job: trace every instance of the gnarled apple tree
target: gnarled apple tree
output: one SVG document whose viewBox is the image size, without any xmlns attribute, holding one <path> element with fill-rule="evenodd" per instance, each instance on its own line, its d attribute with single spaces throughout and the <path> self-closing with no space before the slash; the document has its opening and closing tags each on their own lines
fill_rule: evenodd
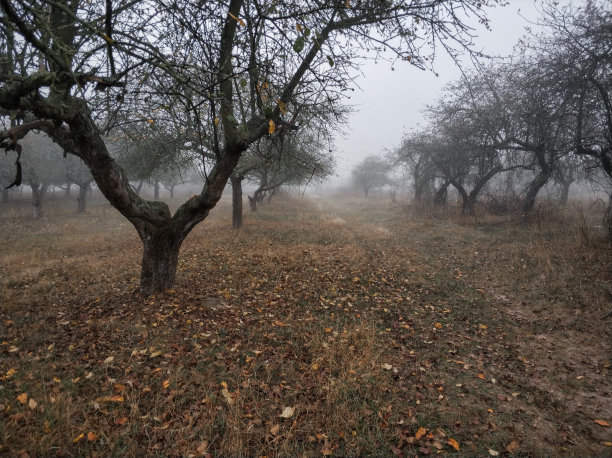
<svg viewBox="0 0 612 458">
<path fill-rule="evenodd" d="M 291 1 L 253 0 L 206 1 L 178 0 L 109 0 L 94 2 L 79 0 L 0 0 L 0 115 L 16 121 L 0 135 L 1 147 L 19 150 L 19 142 L 29 130 L 43 131 L 68 153 L 80 157 L 89 168 L 99 189 L 114 207 L 134 225 L 144 245 L 140 288 L 145 295 L 166 289 L 174 284 L 180 245 L 197 223 L 205 219 L 218 200 L 242 153 L 262 136 L 280 134 L 300 109 L 300 100 L 312 93 L 322 94 L 330 104 L 341 104 L 355 68 L 366 51 L 388 51 L 418 67 L 429 67 L 436 42 L 452 53 L 470 50 L 470 19 L 475 24 L 486 20 L 483 8 L 499 2 L 495 0 L 382 1 L 378 0 Z M 190 147 L 201 156 L 206 173 L 201 193 L 182 204 L 173 215 L 165 203 L 143 200 L 131 188 L 127 176 L 109 154 L 104 135 L 131 123 L 148 124 L 173 135 L 190 135 Z M 177 126 L 176 119 L 184 119 L 184 127 Z"/>
</svg>

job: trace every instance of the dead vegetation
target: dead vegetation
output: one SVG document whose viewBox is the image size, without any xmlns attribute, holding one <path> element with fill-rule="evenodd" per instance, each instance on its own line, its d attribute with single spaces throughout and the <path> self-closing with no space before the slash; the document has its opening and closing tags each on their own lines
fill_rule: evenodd
<svg viewBox="0 0 612 458">
<path fill-rule="evenodd" d="M 408 213 L 402 204 L 345 197 L 341 202 L 278 199 L 247 218 L 243 231 L 232 231 L 229 209 L 224 205 L 183 244 L 176 288 L 144 299 L 137 290 L 141 247 L 135 232 L 105 204 L 92 206 L 88 215 L 74 215 L 59 208 L 47 210 L 48 220 L 33 222 L 17 208 L 4 209 L 0 219 L 2 276 L 0 387 L 0 452 L 13 456 L 207 456 L 321 456 L 458 454 L 473 455 L 605 455 L 611 450 L 610 325 L 603 317 L 609 309 L 610 247 L 590 212 L 540 209 L 529 221 L 485 215 L 463 220 L 447 214 L 433 218 Z"/>
</svg>

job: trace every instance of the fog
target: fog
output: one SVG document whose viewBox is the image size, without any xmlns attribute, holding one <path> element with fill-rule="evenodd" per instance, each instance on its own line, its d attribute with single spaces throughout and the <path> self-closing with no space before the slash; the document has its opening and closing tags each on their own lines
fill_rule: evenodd
<svg viewBox="0 0 612 458">
<path fill-rule="evenodd" d="M 367 62 L 361 67 L 362 74 L 355 80 L 358 86 L 350 101 L 354 109 L 344 132 L 337 135 L 335 154 L 337 161 L 337 176 L 328 181 L 327 185 L 347 184 L 353 166 L 369 154 L 383 155 L 385 150 L 398 146 L 405 132 L 422 124 L 422 109 L 437 98 L 445 85 L 460 78 L 462 70 L 467 71 L 474 68 L 473 62 L 467 57 L 460 62 L 461 68 L 442 50 L 438 50 L 434 66 L 435 73 L 418 69 L 405 62 L 399 61 L 393 65 L 386 61 Z M 541 29 L 537 26 L 541 2 L 530 0 L 512 0 L 508 6 L 489 9 L 490 31 L 480 24 L 475 27 L 474 49 L 494 58 L 510 55 L 520 38 L 526 34 L 529 27 L 533 32 Z M 480 61 L 485 64 L 487 58 Z"/>
</svg>

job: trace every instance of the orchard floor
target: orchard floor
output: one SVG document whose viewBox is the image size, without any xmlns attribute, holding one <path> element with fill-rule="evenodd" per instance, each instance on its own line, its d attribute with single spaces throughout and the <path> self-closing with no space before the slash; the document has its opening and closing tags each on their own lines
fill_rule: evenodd
<svg viewBox="0 0 612 458">
<path fill-rule="evenodd" d="M 418 212 L 401 202 L 344 196 L 336 199 L 281 197 L 246 215 L 243 230 L 232 230 L 228 203 L 223 203 L 184 242 L 174 289 L 144 298 L 138 292 L 141 244 L 131 225 L 106 204 L 94 202 L 83 216 L 57 202 L 50 202 L 44 220 L 31 220 L 26 203 L 14 202 L 0 206 L 1 313 L 0 317 L 0 454 L 15 456 L 403 456 L 449 454 L 468 456 L 603 456 L 612 454 L 611 317 L 604 318 L 610 309 L 611 251 L 587 205 L 566 210 L 539 208 L 527 221 L 502 217 L 462 218 Z"/>
</svg>

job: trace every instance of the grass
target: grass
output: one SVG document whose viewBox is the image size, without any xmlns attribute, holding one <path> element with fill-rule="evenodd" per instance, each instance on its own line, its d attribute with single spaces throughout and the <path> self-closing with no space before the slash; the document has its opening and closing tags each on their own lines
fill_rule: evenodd
<svg viewBox="0 0 612 458">
<path fill-rule="evenodd" d="M 435 216 L 411 213 L 404 204 L 344 197 L 336 201 L 281 198 L 260 207 L 256 216 L 247 212 L 244 230 L 232 231 L 228 204 L 223 204 L 189 236 L 182 249 L 175 289 L 147 298 L 138 295 L 141 246 L 134 230 L 106 204 L 94 201 L 87 215 L 76 215 L 59 200 L 51 201 L 44 221 L 32 221 L 26 203 L 14 202 L 0 214 L 2 285 L 0 389 L 0 452 L 8 455 L 53 456 L 264 456 L 362 456 L 437 454 L 488 455 L 490 450 L 519 455 L 604 455 L 610 452 L 610 429 L 593 421 L 610 421 L 610 322 L 600 318 L 608 311 L 610 248 L 589 209 L 552 210 L 543 206 L 528 220 L 510 220 L 484 214 L 464 220 L 450 213 Z"/>
</svg>

